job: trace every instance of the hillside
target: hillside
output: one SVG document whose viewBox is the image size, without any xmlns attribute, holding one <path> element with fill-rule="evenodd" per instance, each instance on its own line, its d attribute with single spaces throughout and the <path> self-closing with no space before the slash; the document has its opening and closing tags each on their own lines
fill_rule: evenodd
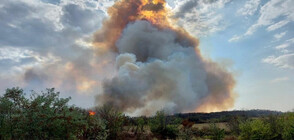
<svg viewBox="0 0 294 140">
<path fill-rule="evenodd" d="M 197 123 L 206 123 L 210 122 L 214 120 L 218 122 L 226 122 L 229 120 L 233 117 L 237 116 L 249 118 L 257 117 L 261 117 L 265 116 L 282 114 L 283 113 L 279 111 L 261 110 L 236 110 L 232 111 L 224 111 L 220 112 L 204 113 L 180 113 L 170 116 L 173 117 L 178 117 L 183 119 L 187 119 L 190 121 Z"/>
</svg>

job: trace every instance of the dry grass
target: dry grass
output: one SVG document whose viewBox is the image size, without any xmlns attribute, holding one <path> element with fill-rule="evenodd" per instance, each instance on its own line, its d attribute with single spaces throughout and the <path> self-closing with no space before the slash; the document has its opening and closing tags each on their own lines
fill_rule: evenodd
<svg viewBox="0 0 294 140">
<path fill-rule="evenodd" d="M 209 127 L 211 123 L 202 123 L 200 124 L 195 124 L 194 123 L 193 128 L 196 128 L 201 129 L 205 127 Z M 217 127 L 225 130 L 227 131 L 230 129 L 227 127 L 227 123 L 215 123 Z"/>
</svg>

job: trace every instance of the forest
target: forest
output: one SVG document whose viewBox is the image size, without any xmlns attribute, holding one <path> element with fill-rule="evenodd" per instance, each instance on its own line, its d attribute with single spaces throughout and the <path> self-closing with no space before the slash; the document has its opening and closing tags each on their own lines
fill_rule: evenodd
<svg viewBox="0 0 294 140">
<path fill-rule="evenodd" d="M 164 110 L 157 112 L 154 116 L 148 117 L 144 116 L 138 117 L 130 117 L 121 112 L 110 105 L 106 105 L 89 109 L 80 108 L 69 104 L 70 98 L 60 98 L 58 93 L 54 88 L 48 89 L 40 93 L 33 91 L 28 95 L 25 94 L 23 89 L 17 87 L 8 89 L 0 98 L 0 140 L 15 140 L 22 139 L 26 140 L 39 139 L 43 140 L 62 139 L 100 140 L 122 140 L 127 139 L 136 140 L 171 139 L 188 140 L 192 139 L 231 140 L 294 140 L 294 112 L 282 112 L 262 110 L 236 111 L 228 111 L 213 113 L 190 113 L 184 114 L 182 113 L 170 115 L 171 114 L 165 114 Z"/>
</svg>

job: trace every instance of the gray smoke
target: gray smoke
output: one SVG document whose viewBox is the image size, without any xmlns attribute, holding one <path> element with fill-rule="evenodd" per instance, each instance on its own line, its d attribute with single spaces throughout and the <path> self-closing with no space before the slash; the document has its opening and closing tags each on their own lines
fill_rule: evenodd
<svg viewBox="0 0 294 140">
<path fill-rule="evenodd" d="M 223 103 L 224 99 L 231 98 L 231 84 L 234 84 L 234 79 L 229 73 L 222 69 L 216 64 L 203 60 L 198 52 L 195 51 L 194 46 L 189 46 L 186 40 L 181 39 L 176 32 L 169 29 L 158 29 L 146 21 L 137 21 L 130 24 L 125 28 L 121 37 L 117 42 L 118 54 L 116 61 L 117 74 L 111 79 L 103 81 L 103 93 L 97 96 L 97 102 L 99 105 L 106 104 L 110 104 L 131 115 L 151 115 L 162 108 L 172 113 L 179 112 L 195 111 L 209 96 L 215 96 L 220 99 L 216 102 Z"/>
</svg>

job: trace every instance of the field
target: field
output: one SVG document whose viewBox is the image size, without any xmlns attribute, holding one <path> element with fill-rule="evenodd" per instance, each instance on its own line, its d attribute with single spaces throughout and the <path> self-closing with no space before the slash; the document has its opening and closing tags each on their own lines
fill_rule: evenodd
<svg viewBox="0 0 294 140">
<path fill-rule="evenodd" d="M 205 128 L 209 128 L 211 124 L 212 123 L 198 123 L 200 124 L 195 124 L 194 123 L 193 128 L 201 129 Z M 229 131 L 229 129 L 227 125 L 227 123 L 223 122 L 219 123 L 215 123 L 215 124 L 218 128 L 223 129 L 226 131 Z"/>
</svg>

